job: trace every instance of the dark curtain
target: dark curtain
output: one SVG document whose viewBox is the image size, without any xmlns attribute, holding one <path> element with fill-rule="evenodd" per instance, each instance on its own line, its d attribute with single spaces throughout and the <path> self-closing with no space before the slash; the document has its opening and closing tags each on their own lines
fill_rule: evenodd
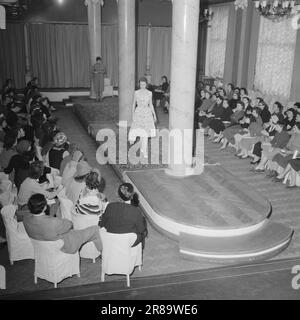
<svg viewBox="0 0 300 320">
<path fill-rule="evenodd" d="M 1 83 L 0 84 L 1 88 L 6 79 L 9 78 L 13 79 L 15 88 L 21 88 L 25 87 L 25 61 L 24 38 L 24 24 L 9 24 L 8 22 L 6 30 L 0 30 L 0 79 Z"/>
<path fill-rule="evenodd" d="M 205 75 L 206 52 L 207 32 L 207 24 L 206 22 L 204 23 L 200 23 L 199 25 L 198 44 L 198 52 L 197 71 L 197 81 L 199 81 L 200 80 L 202 75 Z"/>
<path fill-rule="evenodd" d="M 90 63 L 88 31 L 87 25 L 59 24 L 33 24 L 29 26 L 30 50 L 32 71 L 35 76 L 39 77 L 40 81 L 41 87 L 46 88 L 61 88 L 84 87 L 89 87 L 90 83 L 89 77 Z"/>
</svg>

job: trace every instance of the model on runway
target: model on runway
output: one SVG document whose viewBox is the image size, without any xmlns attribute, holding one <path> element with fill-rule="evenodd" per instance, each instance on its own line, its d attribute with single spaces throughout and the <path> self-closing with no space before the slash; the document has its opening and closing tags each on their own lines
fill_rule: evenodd
<svg viewBox="0 0 300 320">
<path fill-rule="evenodd" d="M 148 151 L 147 146 L 148 142 L 148 138 L 155 137 L 156 135 L 155 124 L 157 120 L 152 101 L 152 92 L 146 89 L 147 87 L 147 78 L 141 78 L 139 82 L 140 89 L 135 92 L 134 96 L 133 109 L 133 120 L 129 134 L 129 141 L 132 145 L 135 142 L 137 137 L 140 137 L 142 145 L 141 148 L 141 152 L 146 159 L 148 156 Z"/>
</svg>

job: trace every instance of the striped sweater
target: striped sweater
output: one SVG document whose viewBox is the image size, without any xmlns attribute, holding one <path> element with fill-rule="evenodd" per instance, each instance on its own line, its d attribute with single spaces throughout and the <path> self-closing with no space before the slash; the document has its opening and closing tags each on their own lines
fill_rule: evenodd
<svg viewBox="0 0 300 320">
<path fill-rule="evenodd" d="M 97 191 L 98 190 L 91 190 L 83 189 L 80 194 L 77 202 L 75 206 L 76 213 L 86 215 L 102 215 L 105 210 L 107 203 L 105 200 L 105 196 Z"/>
</svg>

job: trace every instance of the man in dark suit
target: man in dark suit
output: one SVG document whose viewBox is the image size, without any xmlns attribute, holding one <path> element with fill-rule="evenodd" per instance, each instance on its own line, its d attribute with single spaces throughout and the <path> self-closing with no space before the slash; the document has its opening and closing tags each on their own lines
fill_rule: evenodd
<svg viewBox="0 0 300 320">
<path fill-rule="evenodd" d="M 44 195 L 40 194 L 35 194 L 28 200 L 28 207 L 31 213 L 30 215 L 25 216 L 23 221 L 25 229 L 29 237 L 36 240 L 45 241 L 55 241 L 61 239 L 64 241 L 64 245 L 61 249 L 61 251 L 71 254 L 76 253 L 82 245 L 90 241 L 93 241 L 98 251 L 102 252 L 102 243 L 100 238 L 99 227 L 95 226 L 80 230 L 73 230 L 73 225 L 71 221 L 50 216 L 47 216 L 45 212 L 47 208 L 47 201 Z"/>
</svg>

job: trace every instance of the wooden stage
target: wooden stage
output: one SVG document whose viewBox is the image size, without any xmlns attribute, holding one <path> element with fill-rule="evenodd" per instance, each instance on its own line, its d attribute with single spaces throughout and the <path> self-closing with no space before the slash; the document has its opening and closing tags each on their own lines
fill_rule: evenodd
<svg viewBox="0 0 300 320">
<path fill-rule="evenodd" d="M 140 197 L 142 207 L 150 223 L 159 231 L 177 241 L 180 254 L 186 259 L 207 260 L 224 264 L 247 263 L 253 261 L 260 261 L 273 257 L 282 251 L 290 244 L 294 231 L 288 226 L 273 221 L 271 204 L 263 195 L 243 181 L 222 166 L 215 163 L 216 159 L 210 161 L 211 152 L 209 151 L 203 174 L 183 178 L 173 177 L 166 174 L 163 168 L 154 168 L 148 165 L 143 170 L 143 165 L 132 168 L 129 164 L 125 170 L 121 165 L 111 164 L 115 171 L 124 180 L 133 184 Z M 117 105 L 110 101 L 101 104 L 101 111 L 96 107 L 90 107 L 90 103 L 80 102 L 74 109 L 80 120 L 94 138 L 100 128 L 107 128 L 107 122 L 118 131 L 116 125 L 117 117 Z M 160 128 L 165 128 L 168 122 L 165 113 L 160 118 Z M 98 110 L 88 117 L 86 110 Z M 241 162 L 238 162 L 238 171 Z"/>
<path fill-rule="evenodd" d="M 142 206 L 148 218 L 157 229 L 178 241 L 180 253 L 186 258 L 200 260 L 204 259 L 211 261 L 229 264 L 242 263 L 256 260 L 265 260 L 279 253 L 289 245 L 293 232 L 289 227 L 273 222 L 269 219 L 272 211 L 270 203 L 257 192 L 219 165 L 206 165 L 203 174 L 182 178 L 178 178 L 167 175 L 163 169 L 151 170 L 128 171 L 123 174 L 124 180 L 133 184 L 140 197 Z"/>
</svg>

